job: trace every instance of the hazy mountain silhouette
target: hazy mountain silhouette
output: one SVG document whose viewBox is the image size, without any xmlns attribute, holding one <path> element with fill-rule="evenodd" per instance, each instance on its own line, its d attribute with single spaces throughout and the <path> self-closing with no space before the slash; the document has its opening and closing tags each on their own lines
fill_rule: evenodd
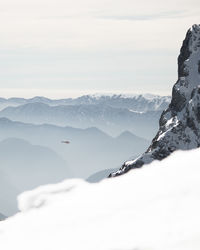
<svg viewBox="0 0 200 250">
<path fill-rule="evenodd" d="M 53 124 L 59 126 L 70 126 L 80 128 L 96 127 L 106 132 L 113 136 L 115 136 L 121 133 L 126 130 L 128 130 L 137 135 L 146 138 L 150 138 L 155 135 L 156 131 L 158 128 L 158 120 L 161 114 L 162 110 L 158 109 L 151 111 L 147 111 L 143 113 L 122 107 L 114 107 L 103 104 L 92 104 L 70 105 L 48 106 L 50 105 L 42 103 L 37 102 L 33 102 L 15 107 L 8 107 L 1 111 L 0 112 L 0 117 L 6 117 L 12 120 L 31 123 L 36 124 L 45 124 L 43 123 Z"/>
<path fill-rule="evenodd" d="M 20 191 L 12 182 L 7 174 L 2 170 L 4 166 L 3 165 L 1 162 L 0 167 L 1 165 L 0 174 L 0 210 L 2 214 L 8 216 L 16 212 L 17 210 L 17 203 L 16 198 Z"/>
<path fill-rule="evenodd" d="M 40 185 L 51 183 L 55 183 L 61 181 L 65 179 L 73 176 L 66 162 L 56 153 L 53 150 L 46 147 L 33 145 L 26 141 L 21 139 L 14 138 L 10 138 L 4 140 L 0 142 L 0 163 L 1 178 L 0 185 L 1 189 L 0 194 L 0 211 L 8 215 L 12 214 L 12 213 L 17 211 L 16 195 L 26 190 L 32 189 Z"/>
<path fill-rule="evenodd" d="M 51 99 L 41 96 L 37 96 L 29 99 L 12 97 L 7 99 L 5 98 L 0 98 L 0 110 L 4 107 L 13 106 L 18 106 L 24 104 L 33 103 L 38 102 L 50 105 L 50 106 L 65 105 L 91 105 L 89 104 L 96 105 L 106 105 L 111 107 L 120 108 L 125 108 L 140 112 L 152 111 L 165 109 L 168 105 L 170 101 L 170 96 L 161 96 L 150 94 L 144 94 L 140 95 L 136 94 L 93 94 L 91 95 L 84 95 L 76 98 L 56 99 Z"/>
<path fill-rule="evenodd" d="M 1 221 L 6 219 L 6 216 L 0 213 L 0 221 Z"/>
<path fill-rule="evenodd" d="M 60 127 L 52 125 L 39 125 L 27 124 L 19 122 L 13 122 L 6 118 L 0 118 L 0 141 L 9 137 L 14 137 L 23 139 L 37 145 L 45 146 L 54 150 L 65 159 L 76 177 L 86 178 L 94 173 L 105 169 L 106 166 L 114 168 L 118 167 L 120 163 L 122 163 L 134 153 L 135 157 L 143 151 L 141 150 L 145 150 L 149 142 L 146 140 L 130 134 L 127 137 L 127 132 L 116 138 L 110 136 L 96 128 L 79 129 L 68 127 Z M 67 145 L 62 143 L 63 140 L 69 140 L 71 143 Z"/>
</svg>

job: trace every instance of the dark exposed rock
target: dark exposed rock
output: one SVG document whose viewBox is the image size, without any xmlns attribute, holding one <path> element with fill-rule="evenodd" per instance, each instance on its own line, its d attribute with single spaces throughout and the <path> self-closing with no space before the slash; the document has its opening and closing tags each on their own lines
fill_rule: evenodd
<svg viewBox="0 0 200 250">
<path fill-rule="evenodd" d="M 176 85 L 173 87 L 172 94 L 172 100 L 170 104 L 170 109 L 175 110 L 173 111 L 180 112 L 182 110 L 184 106 L 186 101 L 186 97 L 180 92 L 180 88 L 179 90 Z"/>
<path fill-rule="evenodd" d="M 185 68 L 185 61 L 190 57 L 191 53 L 190 49 L 189 48 L 189 43 L 191 39 L 192 35 L 192 31 L 189 29 L 186 35 L 186 36 L 185 40 L 184 40 L 181 48 L 179 57 L 178 58 L 178 77 L 181 78 L 179 77 L 184 77 L 188 75 L 188 73 L 186 69 Z"/>
</svg>

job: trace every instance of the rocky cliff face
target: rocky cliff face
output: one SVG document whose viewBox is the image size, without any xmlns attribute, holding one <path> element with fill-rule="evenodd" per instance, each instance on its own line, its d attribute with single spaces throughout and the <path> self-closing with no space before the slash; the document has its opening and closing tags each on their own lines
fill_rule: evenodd
<svg viewBox="0 0 200 250">
<path fill-rule="evenodd" d="M 119 170 L 109 175 L 109 177 L 114 177 L 125 173 L 134 168 L 138 168 L 155 160 L 162 160 L 174 151 L 179 149 L 186 150 L 196 148 L 200 146 L 200 25 L 193 25 L 191 29 L 189 29 L 183 42 L 178 59 L 178 79 L 172 90 L 172 99 L 169 106 L 162 114 L 159 123 L 159 130 L 146 152 L 138 158 L 132 161 L 125 162 Z"/>
</svg>

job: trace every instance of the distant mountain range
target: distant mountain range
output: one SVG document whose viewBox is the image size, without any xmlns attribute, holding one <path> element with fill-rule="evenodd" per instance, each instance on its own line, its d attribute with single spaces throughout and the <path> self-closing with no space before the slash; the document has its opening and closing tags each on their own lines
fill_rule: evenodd
<svg viewBox="0 0 200 250">
<path fill-rule="evenodd" d="M 42 97 L 36 97 L 31 99 L 13 98 L 7 100 L 5 99 L 1 99 L 1 104 L 5 106 L 5 103 L 10 106 L 3 109 L 0 113 L 0 117 L 6 117 L 12 120 L 37 124 L 42 124 L 46 123 L 61 126 L 70 126 L 80 128 L 96 127 L 113 136 L 115 136 L 126 130 L 128 130 L 137 135 L 148 139 L 155 135 L 158 128 L 158 120 L 163 110 L 168 104 L 170 100 L 169 97 L 152 96 L 125 96 L 121 95 L 105 96 L 92 96 L 88 95 L 73 99 L 52 100 Z"/>
<path fill-rule="evenodd" d="M 68 127 L 61 127 L 53 125 L 35 125 L 12 121 L 6 118 L 0 118 L 0 140 L 3 140 L 9 137 L 21 138 L 30 142 L 35 145 L 41 145 L 50 148 L 59 154 L 67 163 L 76 177 L 86 178 L 94 173 L 104 169 L 108 166 L 118 167 L 120 163 L 134 154 L 136 156 L 146 149 L 149 141 L 139 137 L 129 132 L 125 132 L 116 138 L 111 137 L 97 128 L 79 129 Z M 67 145 L 60 142 L 64 140 L 69 140 L 70 144 Z"/>
<path fill-rule="evenodd" d="M 88 181 L 95 182 L 105 178 L 112 171 L 116 170 L 126 159 L 135 158 L 145 150 L 146 150 L 149 143 L 148 138 L 154 135 L 158 127 L 158 120 L 162 111 L 169 104 L 169 97 L 163 97 L 152 95 L 87 95 L 73 99 L 52 100 L 44 97 L 35 97 L 31 99 L 13 98 L 8 99 L 0 98 L 0 194 L 0 212 L 9 216 L 17 211 L 16 202 L 16 196 L 22 191 L 33 188 L 40 185 L 59 181 L 66 178 L 72 177 L 88 179 Z M 69 145 L 61 142 L 66 140 L 69 141 Z"/>
<path fill-rule="evenodd" d="M 81 129 L 69 127 L 61 127 L 47 124 L 41 125 L 37 125 L 13 121 L 6 118 L 0 118 L 0 210 L 1 212 L 9 216 L 17 211 L 16 202 L 17 195 L 22 192 L 44 184 L 57 182 L 67 178 L 75 177 L 86 178 L 108 167 L 112 166 L 113 170 L 133 155 L 137 156 L 148 147 L 149 141 L 135 135 L 130 132 L 126 131 L 114 138 L 94 127 L 85 129 Z M 94 177 L 95 181 L 104 178 L 105 173 L 100 176 Z M 66 140 L 70 141 L 69 145 L 61 142 Z"/>
<path fill-rule="evenodd" d="M 115 108 L 124 108 L 139 112 L 162 110 L 166 108 L 170 101 L 170 96 L 161 96 L 149 94 L 139 95 L 128 95 L 118 94 L 120 95 L 114 94 L 107 95 L 101 94 L 92 95 L 86 95 L 76 98 L 71 98 L 61 99 L 55 100 L 43 97 L 38 96 L 33 98 L 28 99 L 22 98 L 11 98 L 7 99 L 3 98 L 0 98 L 0 110 L 8 106 L 17 106 L 30 103 L 35 103 L 37 102 L 50 105 L 50 106 L 67 105 L 106 105 Z"/>
</svg>

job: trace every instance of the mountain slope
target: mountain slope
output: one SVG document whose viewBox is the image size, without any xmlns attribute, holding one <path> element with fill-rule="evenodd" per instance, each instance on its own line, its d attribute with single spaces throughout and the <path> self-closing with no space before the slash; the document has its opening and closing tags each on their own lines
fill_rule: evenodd
<svg viewBox="0 0 200 250">
<path fill-rule="evenodd" d="M 174 151 L 178 149 L 186 150 L 196 148 L 200 146 L 200 25 L 193 25 L 191 29 L 189 29 L 183 42 L 178 60 L 178 80 L 173 88 L 171 102 L 168 108 L 162 113 L 159 124 L 160 127 L 158 132 L 147 151 L 140 157 L 135 160 L 126 162 L 124 164 L 117 172 L 110 174 L 110 177 L 116 176 L 125 173 L 131 169 L 140 167 L 155 160 L 162 160 Z"/>
</svg>

